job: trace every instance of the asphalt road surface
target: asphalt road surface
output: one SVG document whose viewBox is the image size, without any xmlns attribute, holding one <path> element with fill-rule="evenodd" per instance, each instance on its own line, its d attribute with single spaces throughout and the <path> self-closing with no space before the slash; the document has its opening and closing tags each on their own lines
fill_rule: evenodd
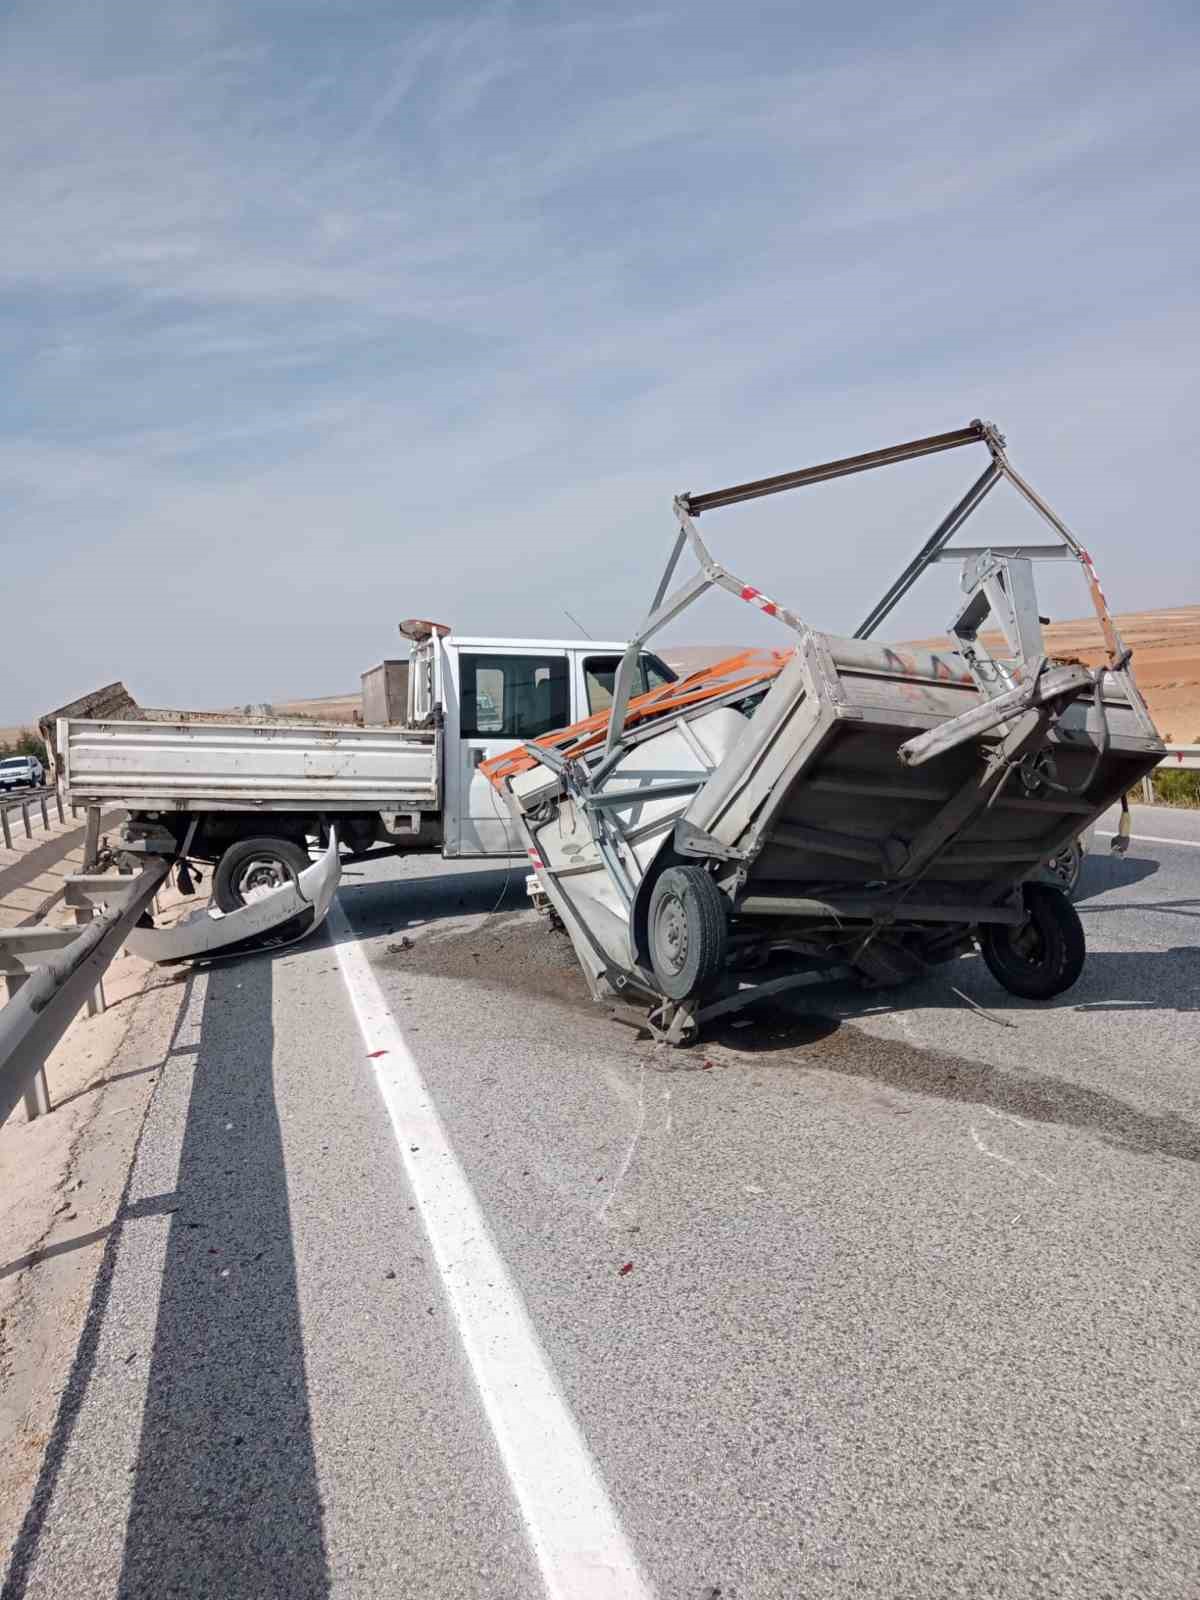
<svg viewBox="0 0 1200 1600">
<path fill-rule="evenodd" d="M 1194 1597 L 1200 1593 L 1200 818 L 1139 810 L 1130 855 L 1088 859 L 1080 904 L 1091 955 L 1077 988 L 1044 1008 L 1005 995 L 974 956 L 927 983 L 884 994 L 833 986 L 727 1026 L 692 1052 L 661 1051 L 588 1001 L 569 946 L 524 909 L 523 873 L 416 859 L 347 868 L 341 916 L 310 947 L 217 967 L 188 981 L 47 1460 L 3 1596 L 535 1597 L 772 1600 L 776 1597 Z"/>
</svg>

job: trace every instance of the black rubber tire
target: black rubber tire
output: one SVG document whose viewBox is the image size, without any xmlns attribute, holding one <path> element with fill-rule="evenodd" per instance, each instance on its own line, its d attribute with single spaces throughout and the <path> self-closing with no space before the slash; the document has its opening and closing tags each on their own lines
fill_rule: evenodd
<svg viewBox="0 0 1200 1600">
<path fill-rule="evenodd" d="M 1019 928 L 985 924 L 979 935 L 981 954 L 994 977 L 1008 992 L 1030 999 L 1049 999 L 1069 989 L 1079 978 L 1086 956 L 1085 934 L 1079 915 L 1062 889 L 1037 881 L 1025 883 L 1022 892 L 1029 920 Z"/>
<path fill-rule="evenodd" d="M 698 865 L 667 867 L 654 884 L 649 905 L 647 937 L 651 965 L 664 996 L 679 1001 L 701 996 L 724 967 L 727 945 L 727 901 L 706 871 Z"/>
<path fill-rule="evenodd" d="M 255 858 L 276 861 L 294 880 L 310 863 L 307 852 L 292 840 L 280 837 L 261 836 L 238 840 L 224 851 L 213 875 L 213 896 L 218 907 L 225 913 L 237 910 L 246 904 L 237 887 L 238 876 L 247 861 Z"/>
</svg>

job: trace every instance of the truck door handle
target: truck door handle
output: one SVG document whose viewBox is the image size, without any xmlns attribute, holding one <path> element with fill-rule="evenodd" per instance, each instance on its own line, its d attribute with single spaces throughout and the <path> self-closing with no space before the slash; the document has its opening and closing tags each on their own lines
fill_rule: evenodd
<svg viewBox="0 0 1200 1600">
<path fill-rule="evenodd" d="M 487 756 L 487 752 L 486 747 L 482 746 L 470 746 L 471 760 L 471 766 L 476 769 Z"/>
</svg>

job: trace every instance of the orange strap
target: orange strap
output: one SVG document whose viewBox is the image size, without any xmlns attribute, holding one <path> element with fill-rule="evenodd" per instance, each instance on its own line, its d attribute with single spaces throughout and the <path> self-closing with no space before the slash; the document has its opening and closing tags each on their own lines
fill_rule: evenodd
<svg viewBox="0 0 1200 1600">
<path fill-rule="evenodd" d="M 626 716 L 626 727 L 663 718 L 738 690 L 749 690 L 776 677 L 794 651 L 748 649 L 678 680 L 630 699 Z M 573 759 L 604 743 L 611 713 L 605 709 L 567 727 L 539 737 L 534 743 Z M 500 791 L 505 779 L 538 766 L 537 760 L 522 744 L 480 764 L 478 769 Z"/>
</svg>

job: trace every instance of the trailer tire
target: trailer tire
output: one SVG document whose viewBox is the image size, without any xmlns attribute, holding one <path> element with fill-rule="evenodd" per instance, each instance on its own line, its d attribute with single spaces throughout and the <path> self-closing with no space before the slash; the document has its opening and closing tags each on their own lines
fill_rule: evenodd
<svg viewBox="0 0 1200 1600">
<path fill-rule="evenodd" d="M 669 866 L 657 879 L 650 897 L 647 937 L 651 965 L 663 994 L 676 1001 L 701 996 L 724 967 L 727 944 L 727 901 L 702 866 Z"/>
<path fill-rule="evenodd" d="M 1044 880 L 1059 888 L 1071 899 L 1075 897 L 1082 871 L 1084 856 L 1084 846 L 1082 840 L 1076 839 L 1066 845 L 1047 861 L 1043 870 Z"/>
<path fill-rule="evenodd" d="M 1019 927 L 987 925 L 980 930 L 979 942 L 984 961 L 994 976 L 1008 992 L 1030 999 L 1049 999 L 1069 989 L 1079 978 L 1086 956 L 1086 940 L 1079 915 L 1063 890 L 1042 882 L 1027 882 L 1022 889 L 1028 919 Z"/>
<path fill-rule="evenodd" d="M 261 836 L 238 840 L 223 852 L 213 875 L 213 895 L 218 907 L 227 914 L 251 903 L 246 894 L 256 886 L 267 889 L 280 885 L 288 879 L 296 880 L 301 872 L 310 865 L 307 852 L 292 840 L 280 837 Z"/>
</svg>

